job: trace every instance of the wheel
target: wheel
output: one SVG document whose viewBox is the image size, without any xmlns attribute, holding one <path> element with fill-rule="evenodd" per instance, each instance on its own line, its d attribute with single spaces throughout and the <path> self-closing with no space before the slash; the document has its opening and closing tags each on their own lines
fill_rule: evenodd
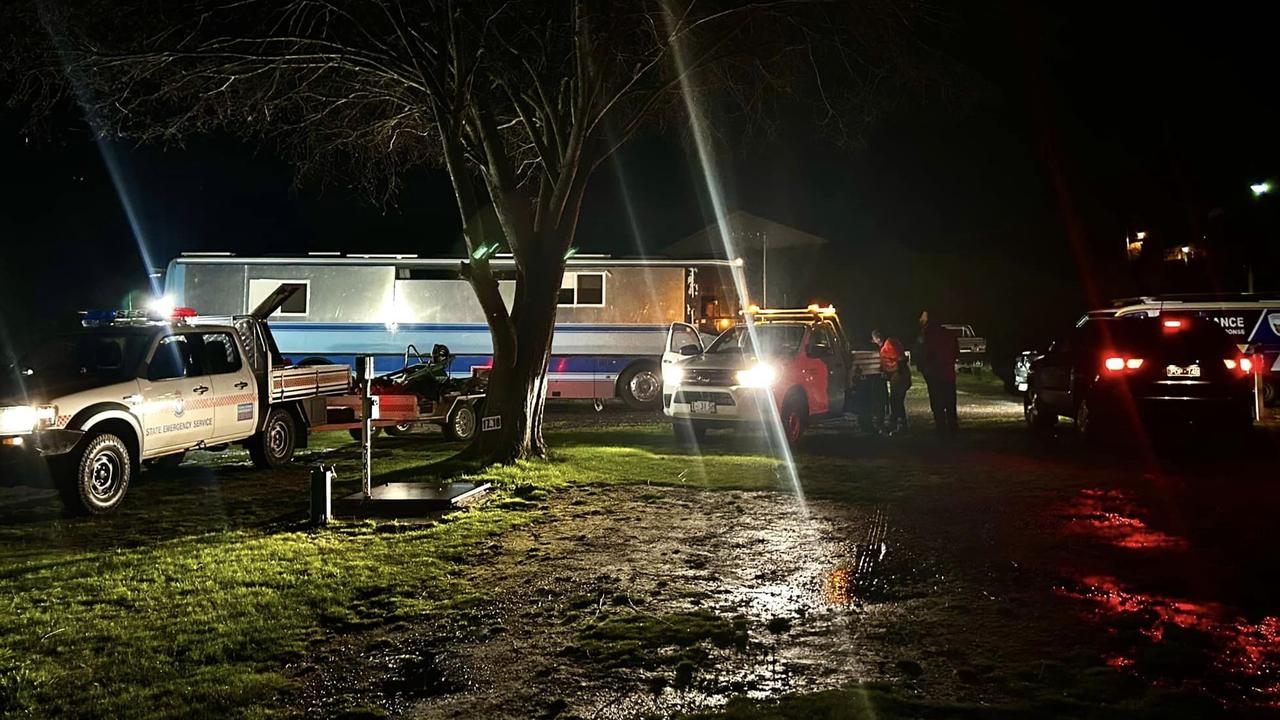
<svg viewBox="0 0 1280 720">
<path fill-rule="evenodd" d="M 620 376 L 618 382 L 619 394 L 629 407 L 638 410 L 661 410 L 662 382 L 658 367 L 652 364 L 644 363 L 628 367 Z"/>
<path fill-rule="evenodd" d="M 1029 390 L 1024 396 L 1024 416 L 1027 426 L 1034 431 L 1043 431 L 1053 427 L 1057 423 L 1058 415 L 1046 409 L 1040 399 L 1038 392 Z"/>
<path fill-rule="evenodd" d="M 362 438 L 362 432 L 359 428 L 347 430 L 349 435 L 355 442 L 361 442 Z M 382 434 L 383 428 L 377 427 L 372 428 L 371 436 L 375 438 Z"/>
<path fill-rule="evenodd" d="M 1076 412 L 1075 421 L 1075 426 L 1079 436 L 1088 442 L 1097 442 L 1100 438 L 1099 418 L 1095 417 L 1092 405 L 1087 398 L 1083 398 L 1080 402 Z"/>
<path fill-rule="evenodd" d="M 453 441 L 469 441 L 474 438 L 478 426 L 476 408 L 470 404 L 465 402 L 457 404 L 447 419 L 443 428 L 446 438 Z"/>
<path fill-rule="evenodd" d="M 693 447 L 705 441 L 707 429 L 705 425 L 689 422 L 677 421 L 673 423 L 673 430 L 677 443 L 684 447 Z"/>
<path fill-rule="evenodd" d="M 281 467 L 291 462 L 296 445 L 297 426 L 291 414 L 280 408 L 274 408 L 270 411 L 263 431 L 253 437 L 248 444 L 251 458 L 255 466 L 264 469 Z"/>
<path fill-rule="evenodd" d="M 133 469 L 133 463 L 128 447 L 118 436 L 108 433 L 100 433 L 86 438 L 78 455 L 71 459 L 58 481 L 58 487 L 64 503 L 69 511 L 74 513 L 101 514 L 107 513 L 119 505 L 127 492 Z"/>
<path fill-rule="evenodd" d="M 386 430 L 387 434 L 393 437 L 403 437 L 411 434 L 416 426 L 414 423 L 403 423 L 398 425 L 387 427 Z"/>
<path fill-rule="evenodd" d="M 801 439 L 808 423 L 808 415 L 807 404 L 801 395 L 790 395 L 784 403 L 780 415 L 783 433 L 789 445 L 796 446 Z"/>
</svg>

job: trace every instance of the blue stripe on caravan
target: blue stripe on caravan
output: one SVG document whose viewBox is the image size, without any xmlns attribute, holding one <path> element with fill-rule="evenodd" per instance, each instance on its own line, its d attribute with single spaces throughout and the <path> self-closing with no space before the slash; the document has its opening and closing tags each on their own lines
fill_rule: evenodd
<svg viewBox="0 0 1280 720">
<path fill-rule="evenodd" d="M 561 375 L 593 374 L 606 379 L 617 375 L 628 365 L 637 360 L 655 360 L 653 356 L 612 356 L 579 355 L 575 356 L 552 356 L 549 365 L 549 376 L 554 382 Z M 450 368 L 451 375 L 458 377 L 470 376 L 474 367 L 488 366 L 493 361 L 489 355 L 456 356 Z M 330 363 L 356 366 L 356 356 L 348 354 L 308 354 L 286 353 L 285 357 L 295 364 L 307 359 L 320 358 Z M 374 370 L 378 375 L 393 372 L 404 368 L 403 354 L 374 354 Z"/>
<path fill-rule="evenodd" d="M 335 332 L 374 332 L 385 333 L 390 332 L 384 323 L 317 323 L 272 321 L 271 326 L 273 330 Z M 585 332 L 595 333 L 667 331 L 668 325 L 635 325 L 557 324 L 554 330 L 558 333 Z M 488 326 L 481 323 L 459 324 L 409 323 L 397 324 L 398 333 L 415 332 L 489 332 Z"/>
</svg>

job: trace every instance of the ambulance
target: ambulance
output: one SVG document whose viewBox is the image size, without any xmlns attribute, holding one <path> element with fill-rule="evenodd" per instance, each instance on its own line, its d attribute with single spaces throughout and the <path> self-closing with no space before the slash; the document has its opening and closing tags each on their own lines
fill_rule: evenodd
<svg viewBox="0 0 1280 720">
<path fill-rule="evenodd" d="M 1197 294 L 1148 296 L 1115 300 L 1107 311 L 1094 311 L 1089 315 L 1096 316 L 1100 313 L 1115 317 L 1157 317 L 1164 313 L 1206 318 L 1222 327 L 1242 351 L 1253 356 L 1258 372 L 1265 403 L 1273 406 L 1280 396 L 1280 293 L 1257 293 L 1253 294 Z"/>
</svg>

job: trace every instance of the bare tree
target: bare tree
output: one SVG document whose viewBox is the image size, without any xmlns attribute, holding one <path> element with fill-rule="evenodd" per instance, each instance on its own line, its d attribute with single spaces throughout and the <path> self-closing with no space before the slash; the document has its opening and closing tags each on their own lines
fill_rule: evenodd
<svg viewBox="0 0 1280 720">
<path fill-rule="evenodd" d="M 811 107 L 815 123 L 844 138 L 854 134 L 907 85 L 921 88 L 931 65 L 922 61 L 913 25 L 933 20 L 927 7 L 902 0 L 88 0 L 42 0 L 8 11 L 14 26 L 44 31 L 16 37 L 19 100 L 41 109 L 69 93 L 82 106 L 95 132 L 147 141 L 173 141 L 216 129 L 271 142 L 298 164 L 301 177 L 354 177 L 376 196 L 390 197 L 406 169 L 441 166 L 451 176 L 469 257 L 460 271 L 470 281 L 491 330 L 494 360 L 485 414 L 501 416 L 501 431 L 481 433 L 467 454 L 475 460 L 505 462 L 546 453 L 542 424 L 548 363 L 565 258 L 573 243 L 584 193 L 592 173 L 641 129 L 658 122 L 684 125 L 694 101 L 731 109 L 744 126 L 769 131 L 781 108 Z M 503 246 L 515 257 L 515 296 L 508 307 L 489 259 Z"/>
</svg>

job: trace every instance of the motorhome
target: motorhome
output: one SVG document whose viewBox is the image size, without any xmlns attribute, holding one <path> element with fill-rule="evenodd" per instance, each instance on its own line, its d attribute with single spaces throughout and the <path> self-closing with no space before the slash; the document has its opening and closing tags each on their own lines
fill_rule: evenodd
<svg viewBox="0 0 1280 720">
<path fill-rule="evenodd" d="M 409 255 L 357 255 L 319 254 L 291 257 L 245 257 L 222 253 L 185 254 L 168 264 L 165 293 L 179 306 L 191 307 L 203 314 L 230 315 L 244 313 L 282 285 L 300 288 L 269 320 L 283 355 L 294 363 L 355 363 L 355 355 L 374 354 L 377 373 L 400 370 L 410 344 L 420 349 L 445 344 L 457 358 L 449 372 L 460 377 L 491 363 L 492 346 L 489 330 L 470 283 L 460 276 L 461 259 L 425 258 Z M 622 259 L 604 256 L 578 256 L 568 260 L 560 293 L 549 373 L 549 398 L 621 399 L 636 408 L 661 408 L 661 361 L 667 330 L 672 322 L 689 322 L 707 333 L 724 329 L 739 312 L 740 262 L 721 260 Z M 513 259 L 499 256 L 491 261 L 504 298 L 510 303 L 515 288 Z"/>
</svg>

